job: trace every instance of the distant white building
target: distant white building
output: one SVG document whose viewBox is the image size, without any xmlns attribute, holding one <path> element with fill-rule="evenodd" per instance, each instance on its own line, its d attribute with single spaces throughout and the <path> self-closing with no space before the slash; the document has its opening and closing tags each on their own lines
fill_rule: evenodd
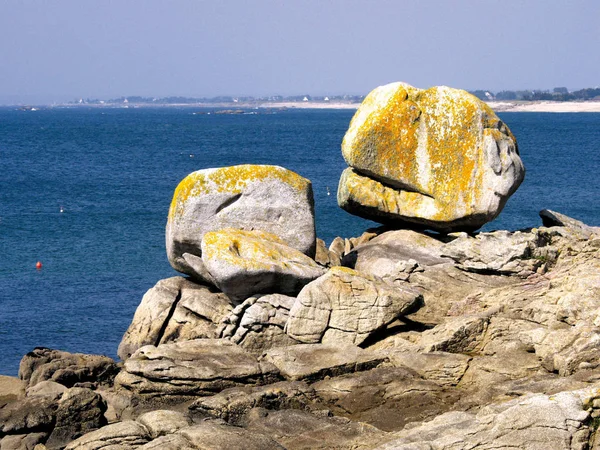
<svg viewBox="0 0 600 450">
<path fill-rule="evenodd" d="M 128 103 L 128 99 L 126 97 L 123 102 L 124 103 Z"/>
<path fill-rule="evenodd" d="M 326 96 L 324 99 L 324 101 L 327 101 L 325 102 L 329 101 L 329 97 Z"/>
<path fill-rule="evenodd" d="M 305 96 L 303 99 L 304 102 L 308 102 L 309 101 L 307 97 Z"/>
</svg>

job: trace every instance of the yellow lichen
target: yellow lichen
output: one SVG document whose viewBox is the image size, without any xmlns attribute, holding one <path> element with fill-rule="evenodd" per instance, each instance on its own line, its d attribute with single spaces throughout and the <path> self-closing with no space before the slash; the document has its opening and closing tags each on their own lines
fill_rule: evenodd
<svg viewBox="0 0 600 450">
<path fill-rule="evenodd" d="M 247 270 L 261 270 L 272 271 L 275 267 L 288 268 L 294 264 L 301 264 L 305 266 L 316 266 L 313 260 L 299 251 L 288 246 L 286 242 L 274 234 L 259 230 L 252 231 L 230 228 L 206 233 L 203 238 L 203 260 L 217 259 L 234 266 L 240 266 Z"/>
<path fill-rule="evenodd" d="M 290 186 L 295 190 L 300 192 L 306 190 L 310 184 L 308 180 L 293 172 L 278 166 L 258 165 L 240 165 L 228 167 L 203 170 L 191 173 L 181 181 L 175 190 L 169 211 L 169 221 L 182 214 L 185 208 L 186 201 L 190 198 L 210 193 L 220 193 L 225 192 L 233 194 L 240 194 L 248 184 L 269 179 L 278 180 Z"/>
</svg>

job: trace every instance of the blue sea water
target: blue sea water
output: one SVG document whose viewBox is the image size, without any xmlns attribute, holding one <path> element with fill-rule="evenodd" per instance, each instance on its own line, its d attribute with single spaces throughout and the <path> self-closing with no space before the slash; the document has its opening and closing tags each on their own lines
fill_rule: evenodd
<svg viewBox="0 0 600 450">
<path fill-rule="evenodd" d="M 223 115 L 192 114 L 198 110 L 187 108 L 127 109 L 55 108 L 32 111 L 0 107 L 0 374 L 16 375 L 20 358 L 38 345 L 74 352 L 95 353 L 116 357 L 116 349 L 144 292 L 160 279 L 174 275 L 165 256 L 164 229 L 171 196 L 178 182 L 193 170 L 246 163 L 282 165 L 313 181 L 318 235 L 328 243 L 336 236 L 353 237 L 374 224 L 348 214 L 337 207 L 335 195 L 340 172 L 346 167 L 340 152 L 340 143 L 354 111 L 341 110 L 290 110 L 276 114 Z M 484 229 L 516 229 L 540 225 L 538 210 L 545 208 L 557 210 L 594 225 L 600 225 L 599 188 L 596 178 L 600 168 L 600 114 L 505 113 L 500 115 L 518 138 L 521 155 L 527 169 L 526 179 L 498 219 Z M 34 267 L 38 259 L 44 265 L 40 271 Z"/>
</svg>

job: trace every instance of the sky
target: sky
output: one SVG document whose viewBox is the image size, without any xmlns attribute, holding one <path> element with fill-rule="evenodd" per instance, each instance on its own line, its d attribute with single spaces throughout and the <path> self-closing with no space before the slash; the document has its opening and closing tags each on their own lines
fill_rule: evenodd
<svg viewBox="0 0 600 450">
<path fill-rule="evenodd" d="M 68 101 L 78 97 L 103 99 L 136 95 L 161 97 L 174 95 L 208 97 L 223 95 L 241 96 L 365 94 L 377 86 L 401 80 L 421 88 L 440 84 L 465 89 L 507 90 L 597 87 L 600 83 L 600 1 L 596 0 L 429 0 L 163 0 L 0 0 L 0 103 Z"/>
</svg>

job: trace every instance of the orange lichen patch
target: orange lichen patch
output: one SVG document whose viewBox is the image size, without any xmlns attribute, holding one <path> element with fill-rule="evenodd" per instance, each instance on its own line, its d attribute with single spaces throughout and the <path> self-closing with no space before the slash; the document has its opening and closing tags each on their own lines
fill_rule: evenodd
<svg viewBox="0 0 600 450">
<path fill-rule="evenodd" d="M 375 281 L 375 277 L 369 274 L 363 273 L 353 269 L 347 267 L 341 266 L 335 266 L 329 269 L 330 275 L 346 278 L 349 276 L 354 277 L 359 277 L 366 280 Z"/>
<path fill-rule="evenodd" d="M 418 104 L 408 99 L 408 94 L 404 86 L 400 86 L 383 107 L 376 109 L 368 115 L 357 131 L 355 142 L 349 142 L 345 138 L 342 145 L 344 154 L 349 164 L 356 168 L 375 173 L 392 183 L 401 179 L 408 185 L 416 184 L 416 179 L 410 169 L 415 159 L 415 154 L 418 144 L 419 119 L 421 114 Z"/>
<path fill-rule="evenodd" d="M 190 197 L 196 197 L 204 194 L 225 192 L 233 194 L 240 194 L 249 183 L 271 180 L 277 180 L 290 186 L 298 192 L 306 191 L 310 185 L 310 181 L 293 172 L 278 166 L 258 165 L 239 165 L 224 168 L 200 170 L 192 173 L 182 180 L 176 188 L 169 210 L 169 221 L 183 213 L 186 202 Z"/>
<path fill-rule="evenodd" d="M 365 210 L 371 210 L 373 214 L 392 219 L 399 216 L 406 218 L 415 217 L 429 218 L 435 216 L 442 222 L 449 222 L 460 217 L 453 209 L 445 208 L 436 199 L 415 192 L 398 190 L 384 185 L 376 180 L 356 174 L 350 167 L 342 173 L 338 194 L 338 203 L 344 210 L 347 204 L 359 204 Z"/>
<path fill-rule="evenodd" d="M 482 113 L 482 102 L 469 94 L 447 88 L 433 88 L 423 92 L 420 103 L 423 109 L 427 132 L 425 145 L 428 150 L 430 170 L 430 184 L 427 189 L 439 202 L 454 208 L 459 195 L 463 195 L 462 202 L 468 215 L 474 198 L 481 194 L 476 190 L 484 171 L 476 171 L 483 141 L 481 117 Z M 435 215 L 431 219 L 440 220 Z"/>
<path fill-rule="evenodd" d="M 288 246 L 286 242 L 274 234 L 258 230 L 250 231 L 230 228 L 226 228 L 218 231 L 209 232 L 204 235 L 202 244 L 203 256 L 204 260 L 217 259 L 233 266 L 241 267 L 246 270 L 257 271 L 276 271 L 280 268 L 286 269 L 295 264 L 318 267 L 314 261 L 299 251 Z"/>
</svg>

